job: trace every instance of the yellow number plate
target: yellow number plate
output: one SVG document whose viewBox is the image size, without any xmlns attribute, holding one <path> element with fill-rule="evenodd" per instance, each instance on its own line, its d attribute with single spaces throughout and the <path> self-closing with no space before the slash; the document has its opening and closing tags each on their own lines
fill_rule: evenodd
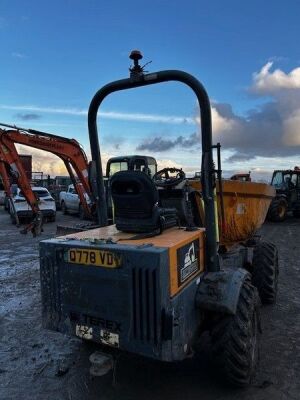
<svg viewBox="0 0 300 400">
<path fill-rule="evenodd" d="M 67 262 L 76 264 L 91 265 L 109 268 L 118 268 L 121 264 L 121 256 L 107 251 L 98 250 L 82 249 L 69 249 L 67 253 Z"/>
</svg>

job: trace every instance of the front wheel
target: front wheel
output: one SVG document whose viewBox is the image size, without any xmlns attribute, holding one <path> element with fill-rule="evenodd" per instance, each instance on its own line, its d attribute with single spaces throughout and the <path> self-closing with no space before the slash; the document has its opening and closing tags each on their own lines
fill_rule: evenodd
<svg viewBox="0 0 300 400">
<path fill-rule="evenodd" d="M 61 203 L 61 209 L 63 214 L 66 215 L 68 214 L 68 211 L 64 201 Z"/>
<path fill-rule="evenodd" d="M 222 376 L 232 385 L 242 387 L 248 385 L 252 380 L 255 374 L 257 368 L 259 351 L 259 310 L 260 302 L 257 290 L 251 283 L 250 277 L 247 277 L 242 286 L 239 297 L 236 313 L 235 315 L 225 315 L 217 318 L 211 329 L 212 347 L 212 353 L 217 366 L 220 371 Z"/>
<path fill-rule="evenodd" d="M 268 211 L 268 215 L 267 216 L 270 221 L 277 222 L 282 222 L 286 219 L 288 207 L 288 204 L 285 198 L 275 198 L 271 203 Z"/>
</svg>

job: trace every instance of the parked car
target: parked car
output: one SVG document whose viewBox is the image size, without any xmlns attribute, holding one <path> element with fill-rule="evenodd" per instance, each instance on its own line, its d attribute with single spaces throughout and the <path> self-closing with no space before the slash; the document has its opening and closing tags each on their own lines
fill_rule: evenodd
<svg viewBox="0 0 300 400">
<path fill-rule="evenodd" d="M 39 207 L 42 213 L 43 217 L 50 221 L 55 221 L 56 215 L 56 208 L 55 201 L 46 188 L 42 187 L 32 187 L 32 190 L 39 200 Z M 19 219 L 26 219 L 32 217 L 32 212 L 31 208 L 27 202 L 20 188 L 16 188 L 14 191 L 13 200 L 13 206 L 10 207 L 10 212 L 12 223 L 16 223 L 15 213 L 16 213 Z M 14 213 L 13 207 L 15 211 Z"/>
<path fill-rule="evenodd" d="M 74 189 L 74 185 L 69 185 L 67 191 L 61 191 L 59 195 L 61 210 L 62 210 L 64 214 L 68 214 L 69 212 L 74 213 L 78 213 L 80 218 L 84 219 L 85 215 L 83 207 L 80 202 L 80 200 L 75 188 Z M 85 196 L 86 198 L 88 203 L 90 203 L 90 200 L 87 194 L 85 192 Z"/>
</svg>

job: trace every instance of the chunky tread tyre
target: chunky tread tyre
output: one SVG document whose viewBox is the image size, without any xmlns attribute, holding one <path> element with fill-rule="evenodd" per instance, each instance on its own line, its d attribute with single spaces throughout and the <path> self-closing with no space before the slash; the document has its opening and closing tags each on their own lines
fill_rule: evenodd
<svg viewBox="0 0 300 400">
<path fill-rule="evenodd" d="M 258 341 L 259 331 L 259 310 L 260 302 L 257 290 L 251 283 L 250 277 L 245 280 L 241 289 L 236 314 L 234 315 L 224 315 L 215 322 L 211 330 L 212 346 L 212 353 L 215 361 L 223 377 L 232 385 L 242 387 L 248 385 L 251 381 L 255 374 L 258 361 L 259 347 Z"/>
<path fill-rule="evenodd" d="M 252 283 L 258 290 L 259 295 L 261 300 L 263 304 L 272 304 L 276 302 L 278 282 L 279 269 L 278 264 L 278 252 L 276 247 L 273 243 L 265 241 L 260 241 L 254 249 L 252 269 Z"/>
<path fill-rule="evenodd" d="M 269 208 L 267 217 L 270 221 L 277 222 L 283 222 L 286 218 L 288 207 L 288 205 L 287 201 L 283 198 L 275 198 L 271 203 Z"/>
</svg>

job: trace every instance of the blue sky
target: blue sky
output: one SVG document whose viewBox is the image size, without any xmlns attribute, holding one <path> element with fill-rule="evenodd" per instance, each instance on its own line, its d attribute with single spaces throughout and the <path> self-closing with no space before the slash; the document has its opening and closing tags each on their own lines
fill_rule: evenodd
<svg viewBox="0 0 300 400">
<path fill-rule="evenodd" d="M 103 85 L 110 81 L 128 76 L 130 50 L 137 48 L 144 53 L 144 62 L 153 61 L 147 68 L 150 72 L 165 69 L 181 69 L 195 75 L 205 85 L 213 105 L 214 138 L 223 144 L 224 171 L 251 170 L 259 177 L 268 176 L 273 168 L 289 168 L 299 163 L 300 139 L 297 128 L 300 112 L 297 106 L 300 88 L 300 49 L 298 43 L 300 6 L 298 1 L 281 2 L 201 1 L 115 1 L 105 2 L 88 0 L 34 1 L 2 0 L 0 8 L 0 31 L 2 55 L 0 81 L 0 121 L 47 131 L 74 138 L 81 142 L 89 155 L 86 112 L 93 94 Z M 101 142 L 104 158 L 118 154 L 141 153 L 154 155 L 164 165 L 181 165 L 189 172 L 199 169 L 200 156 L 198 143 L 182 148 L 181 141 L 199 136 L 199 128 L 196 121 L 197 107 L 193 94 L 181 84 L 168 84 L 114 94 L 103 103 L 103 116 L 99 118 Z M 49 169 L 54 173 L 60 170 L 60 164 L 48 155 L 33 152 L 37 168 Z"/>
</svg>

